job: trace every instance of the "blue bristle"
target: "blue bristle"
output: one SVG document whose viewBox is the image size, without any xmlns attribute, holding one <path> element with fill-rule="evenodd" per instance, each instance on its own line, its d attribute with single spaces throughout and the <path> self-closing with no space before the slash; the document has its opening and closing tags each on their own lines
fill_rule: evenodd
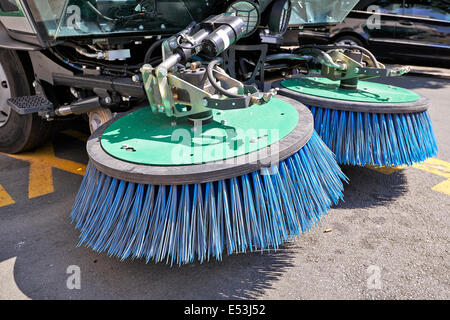
<svg viewBox="0 0 450 320">
<path fill-rule="evenodd" d="M 108 177 L 89 164 L 80 190 L 76 198 L 71 217 L 81 231 L 79 243 L 122 260 L 140 258 L 151 261 L 182 265 L 197 260 L 201 262 L 214 258 L 220 260 L 224 253 L 243 252 L 278 248 L 283 242 L 291 240 L 315 226 L 331 206 L 342 199 L 343 183 L 346 179 L 335 160 L 334 155 L 314 132 L 309 142 L 294 155 L 280 162 L 276 167 L 221 181 L 194 185 L 164 186 L 135 184 Z"/>
<path fill-rule="evenodd" d="M 424 161 L 428 158 L 436 156 L 438 151 L 436 140 L 429 115 L 427 111 L 407 114 L 383 114 L 361 113 L 328 109 L 319 107 L 309 106 L 314 116 L 315 129 L 326 144 L 336 155 L 337 162 L 342 164 L 363 166 L 367 165 L 386 166 L 386 167 L 408 165 Z"/>
</svg>

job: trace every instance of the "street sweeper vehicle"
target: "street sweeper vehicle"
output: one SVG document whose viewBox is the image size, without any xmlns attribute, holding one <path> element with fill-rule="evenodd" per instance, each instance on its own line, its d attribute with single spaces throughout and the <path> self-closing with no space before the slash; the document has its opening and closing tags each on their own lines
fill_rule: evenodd
<svg viewBox="0 0 450 320">
<path fill-rule="evenodd" d="M 0 12 L 0 151 L 14 153 L 35 148 L 46 139 L 55 123 L 80 116 L 87 119 L 92 135 L 87 143 L 89 163 L 71 213 L 72 221 L 80 231 L 80 244 L 121 259 L 134 258 L 180 265 L 196 261 L 220 260 L 224 254 L 277 248 L 316 225 L 331 206 L 342 199 L 343 183 L 346 179 L 330 149 L 355 157 L 353 164 L 364 165 L 366 157 L 381 165 L 407 164 L 434 155 L 435 145 L 428 116 L 426 99 L 404 89 L 369 85 L 357 79 L 402 74 L 406 69 L 387 70 L 365 48 L 344 46 L 283 48 L 283 35 L 290 25 L 326 25 L 342 21 L 357 1 L 311 0 L 207 1 L 104 0 L 1 0 Z M 383 90 L 400 90 L 397 96 Z M 299 93 L 307 89 L 307 100 Z M 320 74 L 318 78 L 307 78 L 311 74 Z M 360 84 L 368 87 L 361 93 Z"/>
</svg>

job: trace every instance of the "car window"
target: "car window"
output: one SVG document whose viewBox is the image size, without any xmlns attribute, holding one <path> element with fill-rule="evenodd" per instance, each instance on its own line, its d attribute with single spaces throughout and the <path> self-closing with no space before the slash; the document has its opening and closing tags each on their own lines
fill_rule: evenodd
<svg viewBox="0 0 450 320">
<path fill-rule="evenodd" d="M 420 17 L 436 19 L 441 20 L 445 20 L 450 21 L 450 1 L 446 1 L 424 0 L 406 0 L 404 10 L 404 15 Z"/>
<path fill-rule="evenodd" d="M 354 8 L 357 10 L 362 10 L 366 11 L 367 10 L 373 6 L 377 6 L 380 13 L 397 14 L 401 14 L 402 12 L 403 0 L 373 0 L 371 1 L 360 1 L 360 3 Z"/>
</svg>

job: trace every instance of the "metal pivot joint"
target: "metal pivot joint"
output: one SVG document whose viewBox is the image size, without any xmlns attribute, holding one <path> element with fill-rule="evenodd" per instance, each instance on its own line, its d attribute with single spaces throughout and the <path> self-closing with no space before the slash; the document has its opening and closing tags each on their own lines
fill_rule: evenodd
<svg viewBox="0 0 450 320">
<path fill-rule="evenodd" d="M 339 88 L 345 90 L 353 91 L 357 90 L 359 81 L 377 77 L 389 77 L 400 76 L 410 71 L 410 66 L 405 66 L 393 68 L 388 68 L 379 62 L 371 52 L 363 47 L 347 45 L 315 45 L 311 46 L 303 46 L 298 51 L 299 56 L 307 56 L 320 65 L 320 72 L 322 76 L 331 80 L 340 82 Z"/>
<path fill-rule="evenodd" d="M 199 24 L 192 24 L 187 28 L 163 43 L 163 62 L 155 67 L 145 63 L 141 70 L 144 86 L 153 113 L 163 113 L 170 117 L 188 117 L 193 122 L 200 121 L 207 122 L 212 119 L 212 109 L 228 110 L 246 108 L 254 104 L 262 104 L 268 102 L 275 93 L 273 90 L 264 94 L 259 93 L 257 89 L 252 86 L 245 85 L 239 81 L 231 77 L 222 69 L 217 66 L 222 62 L 214 59 L 206 68 L 200 61 L 188 62 L 195 56 L 200 53 L 210 57 L 215 57 L 226 50 L 244 35 L 245 28 L 242 19 L 234 16 L 219 15 L 211 17 Z"/>
</svg>

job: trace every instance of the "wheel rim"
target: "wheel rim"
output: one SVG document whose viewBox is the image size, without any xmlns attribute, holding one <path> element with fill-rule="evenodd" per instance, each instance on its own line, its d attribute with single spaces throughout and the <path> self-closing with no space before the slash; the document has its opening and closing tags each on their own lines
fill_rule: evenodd
<svg viewBox="0 0 450 320">
<path fill-rule="evenodd" d="M 7 123 L 10 116 L 11 110 L 7 102 L 8 99 L 11 98 L 11 92 L 8 80 L 2 64 L 0 64 L 0 127 L 3 127 Z"/>
</svg>

